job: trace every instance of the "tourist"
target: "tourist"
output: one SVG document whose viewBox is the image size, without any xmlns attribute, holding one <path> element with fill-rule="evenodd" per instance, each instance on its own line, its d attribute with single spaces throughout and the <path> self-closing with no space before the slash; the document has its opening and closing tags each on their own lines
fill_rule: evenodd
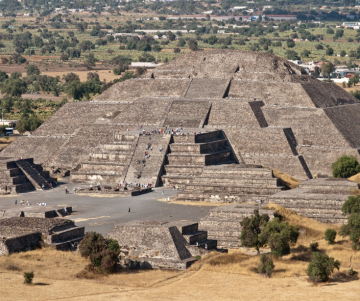
<svg viewBox="0 0 360 301">
<path fill-rule="evenodd" d="M 17 205 L 17 200 L 15 200 L 15 205 Z"/>
<path fill-rule="evenodd" d="M 45 190 L 45 186 L 46 185 L 42 184 L 42 190 Z"/>
<path fill-rule="evenodd" d="M 65 208 L 64 206 L 64 211 L 65 215 L 68 213 L 67 210 L 66 206 Z"/>
<path fill-rule="evenodd" d="M 130 207 L 129 206 L 128 212 L 130 213 L 131 209 L 130 211 Z"/>
<path fill-rule="evenodd" d="M 207 250 L 208 249 L 208 245 L 206 243 L 205 245 L 205 249 Z"/>
</svg>

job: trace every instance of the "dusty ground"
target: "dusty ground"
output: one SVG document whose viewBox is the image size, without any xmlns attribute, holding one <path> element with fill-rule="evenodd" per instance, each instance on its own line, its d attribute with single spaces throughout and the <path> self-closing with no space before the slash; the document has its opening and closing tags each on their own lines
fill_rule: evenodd
<svg viewBox="0 0 360 301">
<path fill-rule="evenodd" d="M 360 292 L 360 282 L 357 276 L 347 276 L 347 270 L 351 267 L 356 271 L 360 271 L 360 252 L 351 250 L 349 241 L 339 237 L 334 245 L 328 245 L 323 238 L 324 229 L 337 226 L 325 224 L 299 216 L 289 210 L 279 207 L 275 208 L 292 224 L 297 225 L 302 229 L 298 242 L 291 250 L 291 254 L 280 259 L 274 259 L 275 269 L 272 278 L 265 278 L 257 273 L 256 268 L 259 263 L 259 256 L 248 255 L 253 249 L 229 250 L 229 254 L 220 254 L 215 252 L 205 256 L 186 271 L 170 271 L 154 270 L 124 271 L 108 276 L 103 277 L 91 274 L 87 279 L 77 277 L 78 273 L 86 267 L 87 261 L 76 252 L 60 252 L 48 248 L 29 252 L 0 257 L 0 296 L 2 301 L 23 300 L 79 300 L 83 301 L 100 300 L 225 300 L 357 300 Z M 315 286 L 308 281 L 306 275 L 306 268 L 311 256 L 308 246 L 310 242 L 318 241 L 320 251 L 341 261 L 340 271 L 332 275 L 331 281 Z M 33 285 L 24 285 L 22 274 L 28 271 L 34 271 L 35 276 Z"/>
</svg>

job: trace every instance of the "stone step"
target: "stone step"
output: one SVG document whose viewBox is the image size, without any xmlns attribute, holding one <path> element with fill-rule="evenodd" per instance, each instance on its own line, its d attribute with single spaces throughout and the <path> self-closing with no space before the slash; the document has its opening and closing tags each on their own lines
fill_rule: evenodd
<svg viewBox="0 0 360 301">
<path fill-rule="evenodd" d="M 207 239 L 207 231 L 198 231 L 196 232 L 195 232 L 187 234 L 183 234 L 184 237 L 186 241 L 190 244 L 196 244 L 196 242 L 200 242 L 208 240 Z"/>
<path fill-rule="evenodd" d="M 241 242 L 239 239 L 235 239 L 227 238 L 225 239 L 218 239 L 218 246 L 224 248 L 233 249 L 237 249 L 241 247 L 242 247 Z"/>
<path fill-rule="evenodd" d="M 202 175 L 198 176 L 194 176 L 191 182 L 193 184 L 200 184 L 206 183 L 209 185 L 219 184 L 232 185 L 237 185 L 237 186 L 241 185 L 264 186 L 269 187 L 273 186 L 278 187 L 279 183 L 279 179 L 275 178 L 268 178 L 262 177 L 258 178 L 250 176 L 246 177 L 236 177 L 238 176 L 231 177 L 222 175 L 220 176 L 216 175 L 210 176 L 212 175 Z"/>
<path fill-rule="evenodd" d="M 184 193 L 195 192 L 205 194 L 205 193 L 216 194 L 222 194 L 226 193 L 236 195 L 240 194 L 265 195 L 269 195 L 274 194 L 280 191 L 283 187 L 280 186 L 276 187 L 271 187 L 253 186 L 248 184 L 247 186 L 243 185 L 244 186 L 234 186 L 236 185 L 228 186 L 211 184 L 207 185 L 203 184 L 197 184 L 195 185 L 190 183 L 185 185 Z"/>
<path fill-rule="evenodd" d="M 186 185 L 184 184 L 189 184 L 191 179 L 189 176 L 169 176 L 165 175 L 161 177 L 164 186 L 178 186 L 182 188 Z"/>
<path fill-rule="evenodd" d="M 217 247 L 217 240 L 213 240 L 208 239 L 204 240 L 200 242 L 199 241 L 197 245 L 196 242 L 192 245 L 195 245 L 200 248 L 205 248 L 203 249 L 209 250 L 216 249 Z"/>
<path fill-rule="evenodd" d="M 57 250 L 64 250 L 62 251 L 71 250 L 76 250 L 78 245 L 84 237 L 85 236 L 80 236 L 78 237 L 74 237 L 60 242 L 52 243 L 51 245 Z"/>
<path fill-rule="evenodd" d="M 133 142 L 121 142 L 123 143 L 113 144 L 108 144 L 102 145 L 102 149 L 106 151 L 128 151 L 132 149 L 133 147 Z"/>
<path fill-rule="evenodd" d="M 189 154 L 183 153 L 169 154 L 167 155 L 169 163 L 169 165 L 183 165 L 200 165 L 205 166 L 203 165 L 220 164 L 226 162 L 230 160 L 232 156 L 232 152 L 228 150 L 223 150 L 225 151 L 220 151 L 212 153 L 206 154 Z"/>
<path fill-rule="evenodd" d="M 218 140 L 205 143 L 176 143 L 170 144 L 170 150 L 172 154 L 179 153 L 196 153 L 200 154 L 211 153 L 221 150 L 223 150 L 227 148 L 227 140 L 223 139 L 222 140 Z"/>
<path fill-rule="evenodd" d="M 223 134 L 221 130 L 219 130 L 208 132 L 202 132 L 205 129 L 194 130 L 197 134 L 194 135 L 188 134 L 190 135 L 173 135 L 173 143 L 201 143 L 214 141 L 218 140 L 223 139 Z M 201 134 L 198 134 L 199 131 L 200 132 L 201 130 Z"/>
<path fill-rule="evenodd" d="M 273 178 L 273 174 L 272 170 L 267 169 L 263 168 L 250 168 L 242 167 L 243 164 L 229 164 L 227 165 L 223 165 L 207 166 L 203 168 L 203 175 L 216 175 L 220 176 L 222 175 L 231 176 L 231 175 L 240 177 L 243 176 L 264 177 Z"/>
<path fill-rule="evenodd" d="M 267 195 L 239 194 L 234 195 L 227 193 L 222 193 L 216 194 L 204 193 L 188 192 L 180 191 L 177 196 L 177 200 L 182 201 L 201 201 L 210 202 L 233 203 L 256 202 L 263 199 L 264 203 L 268 196 Z"/>
<path fill-rule="evenodd" d="M 195 165 L 165 165 L 165 169 L 166 173 L 167 176 L 174 175 L 183 175 L 187 177 L 191 175 L 195 175 L 200 174 L 203 172 L 203 166 Z"/>
<path fill-rule="evenodd" d="M 49 244 L 58 243 L 66 241 L 79 237 L 84 236 L 85 232 L 85 227 L 73 227 L 60 231 L 55 231 L 57 232 L 47 237 L 47 241 Z"/>
<path fill-rule="evenodd" d="M 241 227 L 238 229 L 233 229 L 235 230 L 230 229 L 226 231 L 218 230 L 211 230 L 211 234 L 208 234 L 208 238 L 211 239 L 216 239 L 220 238 L 222 239 L 225 237 L 230 238 L 232 237 L 237 239 L 240 237 L 241 233 Z"/>
</svg>

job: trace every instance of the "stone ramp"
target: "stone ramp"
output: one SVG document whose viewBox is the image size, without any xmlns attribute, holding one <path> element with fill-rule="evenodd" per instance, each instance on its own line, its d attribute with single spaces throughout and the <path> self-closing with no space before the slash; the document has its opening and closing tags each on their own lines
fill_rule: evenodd
<svg viewBox="0 0 360 301">
<path fill-rule="evenodd" d="M 172 128 L 180 127 L 187 128 L 202 128 L 208 115 L 210 109 L 211 103 L 208 101 L 196 101 L 183 99 L 181 100 L 174 100 L 170 108 L 166 118 L 164 122 L 163 126 L 168 126 Z"/>
<path fill-rule="evenodd" d="M 16 165 L 20 168 L 25 175 L 37 190 L 42 190 L 43 186 L 45 188 L 50 188 L 49 184 L 37 171 L 37 170 L 32 167 L 28 161 L 20 159 L 22 160 L 19 160 L 15 161 Z"/>
<path fill-rule="evenodd" d="M 158 185 L 159 180 L 165 161 L 165 157 L 171 137 L 171 135 L 155 134 L 151 135 L 141 134 L 138 140 L 135 148 L 126 174 L 125 181 L 127 183 L 141 183 L 145 185 L 151 183 L 154 187 Z"/>
<path fill-rule="evenodd" d="M 225 79 L 203 78 L 193 78 L 188 88 L 184 97 L 188 99 L 202 99 L 223 98 L 231 80 Z"/>
</svg>

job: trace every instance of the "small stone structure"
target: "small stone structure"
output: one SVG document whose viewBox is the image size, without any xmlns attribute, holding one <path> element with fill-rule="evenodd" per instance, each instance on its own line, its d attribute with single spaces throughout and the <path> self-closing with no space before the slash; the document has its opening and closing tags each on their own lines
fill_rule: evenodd
<svg viewBox="0 0 360 301">
<path fill-rule="evenodd" d="M 84 237 L 84 227 L 76 227 L 73 221 L 65 219 L 32 217 L 10 217 L 0 219 L 0 255 L 5 255 L 26 250 L 33 249 L 38 246 L 40 241 L 44 241 L 46 244 L 54 246 L 57 250 L 64 250 L 71 249 L 75 243 L 78 243 Z"/>
<path fill-rule="evenodd" d="M 49 183 L 54 180 L 49 176 L 49 171 L 44 171 L 41 165 L 34 163 L 32 158 L 22 159 L 8 158 L 4 157 L 0 157 L 0 194 L 15 194 L 21 192 L 25 192 L 37 189 L 38 190 L 46 189 L 50 187 Z"/>
<path fill-rule="evenodd" d="M 121 248 L 122 254 L 125 258 L 122 263 L 128 267 L 140 266 L 146 268 L 186 269 L 196 260 L 195 256 L 204 254 L 213 249 L 217 249 L 217 241 L 208 239 L 206 231 L 198 231 L 198 223 L 156 221 L 135 221 L 131 222 L 118 224 L 107 234 L 107 237 L 117 240 Z"/>
<path fill-rule="evenodd" d="M 254 214 L 254 209 L 259 209 L 259 214 L 268 214 L 271 220 L 274 216 L 274 210 L 264 210 L 261 205 L 259 206 L 240 204 L 232 204 L 230 205 L 222 206 L 211 209 L 207 215 L 200 219 L 199 226 L 200 229 L 207 231 L 209 239 L 217 238 L 218 246 L 225 248 L 241 248 L 241 242 L 239 238 L 241 233 L 241 227 L 240 223 L 245 217 L 249 217 Z"/>
</svg>

